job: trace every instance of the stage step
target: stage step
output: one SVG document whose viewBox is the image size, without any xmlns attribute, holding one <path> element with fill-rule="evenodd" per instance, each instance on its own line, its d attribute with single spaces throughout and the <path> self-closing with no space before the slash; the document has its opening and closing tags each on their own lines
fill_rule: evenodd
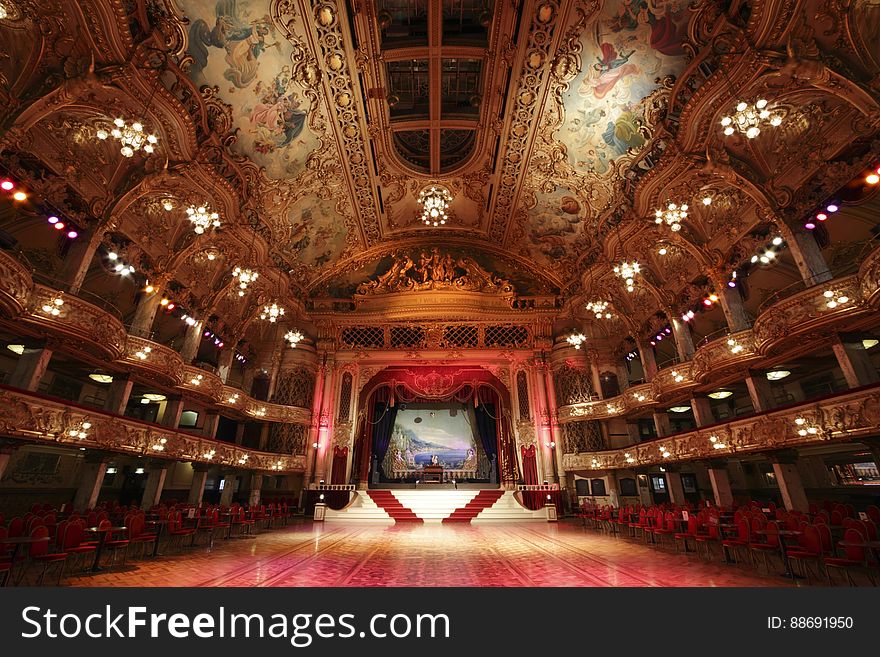
<svg viewBox="0 0 880 657">
<path fill-rule="evenodd" d="M 370 490 L 366 492 L 372 500 L 379 506 L 383 508 L 387 514 L 397 522 L 423 522 L 422 518 L 395 496 L 393 492 L 388 490 Z"/>
<path fill-rule="evenodd" d="M 547 512 L 544 508 L 533 511 L 522 506 L 516 499 L 513 491 L 505 491 L 501 497 L 490 507 L 481 510 L 477 516 L 471 520 L 471 524 L 478 524 L 496 522 L 512 522 L 547 521 Z"/>
<path fill-rule="evenodd" d="M 334 510 L 329 508 L 326 510 L 325 521 L 334 522 L 368 523 L 375 524 L 392 524 L 396 521 L 382 508 L 367 495 L 365 491 L 356 491 L 356 495 L 352 502 L 345 508 L 341 510 Z"/>
<path fill-rule="evenodd" d="M 445 523 L 451 523 L 455 522 L 468 523 L 483 511 L 493 506 L 503 495 L 503 491 L 499 490 L 481 490 L 478 494 L 464 506 L 457 509 L 450 515 L 442 520 Z"/>
<path fill-rule="evenodd" d="M 402 506 L 409 509 L 422 521 L 430 523 L 437 523 L 441 522 L 455 511 L 471 502 L 482 491 L 474 490 L 428 490 L 402 490 L 384 491 L 392 494 Z"/>
</svg>

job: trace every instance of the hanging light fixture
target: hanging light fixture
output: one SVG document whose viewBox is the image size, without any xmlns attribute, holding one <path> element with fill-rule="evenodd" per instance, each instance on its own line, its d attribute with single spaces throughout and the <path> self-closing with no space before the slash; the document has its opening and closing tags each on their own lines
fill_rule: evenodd
<svg viewBox="0 0 880 657">
<path fill-rule="evenodd" d="M 64 303 L 62 296 L 57 296 L 42 305 L 42 311 L 52 316 L 56 316 L 60 315 L 61 309 Z"/>
<path fill-rule="evenodd" d="M 444 187 L 438 187 L 433 186 L 425 189 L 419 194 L 418 201 L 423 207 L 421 218 L 425 225 L 434 226 L 444 225 L 448 219 L 447 210 L 452 198 L 449 192 Z"/>
<path fill-rule="evenodd" d="M 734 113 L 730 116 L 724 116 L 721 121 L 724 136 L 732 136 L 737 130 L 750 139 L 757 137 L 761 131 L 761 126 L 769 125 L 775 127 L 779 126 L 782 122 L 782 116 L 767 109 L 768 101 L 762 98 L 752 104 L 741 101 L 736 105 Z"/>
<path fill-rule="evenodd" d="M 629 262 L 625 261 L 614 267 L 614 273 L 621 277 L 625 282 L 627 290 L 630 292 L 634 292 L 634 282 L 635 278 L 640 272 L 640 266 L 638 262 Z"/>
<path fill-rule="evenodd" d="M 99 128 L 96 132 L 97 138 L 103 141 L 112 136 L 121 143 L 120 153 L 125 157 L 132 157 L 137 151 L 142 150 L 146 153 L 152 154 L 159 139 L 153 134 L 145 132 L 143 124 L 140 120 L 133 121 L 130 125 L 121 118 L 116 118 L 113 122 L 113 126 L 109 131 L 105 128 Z"/>
<path fill-rule="evenodd" d="M 612 313 L 608 310 L 609 302 L 602 300 L 595 300 L 586 304 L 586 309 L 594 314 L 597 319 L 610 319 L 613 317 Z"/>
<path fill-rule="evenodd" d="M 259 274 L 255 271 L 248 268 L 243 268 L 239 266 L 236 266 L 233 271 L 233 277 L 238 280 L 238 288 L 239 286 L 238 296 L 244 296 L 245 292 L 250 284 L 254 282 L 258 278 Z"/>
<path fill-rule="evenodd" d="M 0 20 L 6 19 L 9 15 L 9 11 L 6 6 L 5 2 L 1 0 L 0 0 Z"/>
<path fill-rule="evenodd" d="M 265 306 L 260 315 L 260 320 L 267 320 L 272 323 L 275 323 L 279 318 L 285 314 L 285 309 L 277 305 L 274 301 L 270 306 Z"/>
<path fill-rule="evenodd" d="M 204 234 L 210 227 L 218 228 L 221 224 L 218 213 L 210 210 L 206 203 L 199 206 L 193 205 L 186 209 L 187 216 L 193 225 L 193 228 L 196 234 Z"/>
<path fill-rule="evenodd" d="M 587 340 L 586 336 L 579 332 L 575 332 L 570 335 L 565 340 L 576 349 L 580 349 L 582 344 Z"/>
<path fill-rule="evenodd" d="M 666 209 L 659 209 L 655 210 L 655 223 L 659 225 L 665 223 L 672 231 L 677 232 L 682 228 L 681 222 L 687 218 L 688 214 L 688 204 L 683 204 L 679 205 L 675 203 L 669 203 Z"/>
<path fill-rule="evenodd" d="M 295 348 L 299 342 L 303 340 L 304 338 L 303 334 L 297 329 L 294 329 L 287 332 L 284 337 L 290 344 L 291 348 Z"/>
</svg>

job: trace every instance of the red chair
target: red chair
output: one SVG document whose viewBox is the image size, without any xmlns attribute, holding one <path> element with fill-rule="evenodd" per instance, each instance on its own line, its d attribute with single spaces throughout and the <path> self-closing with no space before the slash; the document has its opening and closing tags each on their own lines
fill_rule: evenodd
<svg viewBox="0 0 880 657">
<path fill-rule="evenodd" d="M 158 539 L 158 534 L 145 531 L 146 523 L 144 513 L 133 513 L 129 521 L 127 521 L 128 528 L 128 537 L 131 544 L 142 547 L 141 556 L 146 555 L 146 548 L 148 544 L 154 544 Z"/>
<path fill-rule="evenodd" d="M 800 537 L 798 547 L 787 550 L 787 555 L 791 569 L 793 574 L 796 571 L 795 564 L 801 564 L 800 572 L 806 577 L 809 583 L 811 572 L 808 565 L 812 562 L 817 565 L 817 577 L 822 573 L 820 567 L 823 557 L 822 540 L 818 526 L 809 524 L 805 522 L 801 527 L 802 534 Z"/>
<path fill-rule="evenodd" d="M 699 529 L 699 523 L 697 515 L 689 512 L 687 523 L 687 527 L 686 531 L 675 533 L 673 538 L 676 547 L 676 551 L 678 551 L 678 540 L 682 542 L 684 548 L 684 552 L 688 553 L 688 539 L 696 540 Z"/>
<path fill-rule="evenodd" d="M 195 541 L 198 535 L 208 535 L 208 543 L 209 547 L 213 547 L 216 528 L 214 524 L 213 514 L 207 513 L 205 515 L 201 516 L 197 519 L 195 529 L 196 535 L 193 540 L 193 545 L 195 545 Z"/>
<path fill-rule="evenodd" d="M 121 551 L 123 554 L 122 561 L 122 565 L 125 564 L 130 543 L 129 539 L 115 539 L 108 535 L 103 544 L 104 550 L 111 550 L 112 554 L 110 566 L 112 568 L 115 564 L 117 554 Z M 103 531 L 108 530 L 112 525 L 109 519 L 104 519 L 99 522 L 98 528 Z"/>
<path fill-rule="evenodd" d="M 228 538 L 231 527 L 231 521 L 221 521 L 220 510 L 215 508 L 211 514 L 213 525 L 215 529 L 225 530 L 227 538 Z"/>
<path fill-rule="evenodd" d="M 876 524 L 880 524 L 880 507 L 875 505 L 871 505 L 867 507 L 866 512 L 870 520 Z"/>
<path fill-rule="evenodd" d="M 30 548 L 29 555 L 32 562 L 43 564 L 43 569 L 38 579 L 37 584 L 42 585 L 48 568 L 53 564 L 59 564 L 58 584 L 60 585 L 64 571 L 64 567 L 68 554 L 63 552 L 49 553 L 49 530 L 43 525 L 37 525 L 30 534 L 30 538 L 39 539 L 44 538 L 48 540 L 40 540 L 30 544 Z"/>
<path fill-rule="evenodd" d="M 192 537 L 191 546 L 194 540 L 196 531 L 195 528 L 183 526 L 181 512 L 176 510 L 173 510 L 168 513 L 168 520 L 166 530 L 171 542 L 177 542 L 178 546 L 182 547 L 183 538 L 188 536 Z"/>
<path fill-rule="evenodd" d="M 720 532 L 717 522 L 717 517 L 709 517 L 706 527 L 706 533 L 697 535 L 695 539 L 697 555 L 702 559 L 702 553 L 701 546 L 705 546 L 707 559 L 711 559 L 711 546 L 720 542 Z"/>
<path fill-rule="evenodd" d="M 851 574 L 852 570 L 866 573 L 873 586 L 875 582 L 868 566 L 868 554 L 866 548 L 859 545 L 865 541 L 856 529 L 846 529 L 843 541 L 848 544 L 842 547 L 845 557 L 827 557 L 823 560 L 829 585 L 833 585 L 830 568 L 834 568 L 843 570 L 850 585 L 855 586 L 855 582 Z"/>
<path fill-rule="evenodd" d="M 97 548 L 97 544 L 92 542 L 83 542 L 85 526 L 81 521 L 76 520 L 72 521 L 63 521 L 58 525 L 59 546 L 62 551 L 74 556 L 81 555 L 82 567 L 84 570 L 87 563 L 86 555 L 93 554 Z"/>
<path fill-rule="evenodd" d="M 774 520 L 766 524 L 763 529 L 763 541 L 753 542 L 750 546 L 752 553 L 752 561 L 757 564 L 757 555 L 760 555 L 766 572 L 769 574 L 769 557 L 780 551 L 779 526 Z"/>
<path fill-rule="evenodd" d="M 247 534 L 251 534 L 251 529 L 254 525 L 254 520 L 248 518 L 243 507 L 239 507 L 233 511 L 232 521 L 232 526 L 238 528 L 239 536 L 246 531 Z"/>
<path fill-rule="evenodd" d="M 749 520 L 742 516 L 736 523 L 737 529 L 737 533 L 736 537 L 728 538 L 721 541 L 722 551 L 722 556 L 725 562 L 729 562 L 728 557 L 732 553 L 734 563 L 738 563 L 737 556 L 737 551 L 741 549 L 749 554 L 751 535 Z"/>
</svg>

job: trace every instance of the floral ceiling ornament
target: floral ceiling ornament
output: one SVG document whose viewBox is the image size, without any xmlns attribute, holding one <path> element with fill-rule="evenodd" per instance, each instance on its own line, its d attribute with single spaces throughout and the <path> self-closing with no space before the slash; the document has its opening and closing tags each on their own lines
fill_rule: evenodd
<svg viewBox="0 0 880 657">
<path fill-rule="evenodd" d="M 435 227 L 440 225 L 444 225 L 448 219 L 447 210 L 452 197 L 448 190 L 442 187 L 434 186 L 422 190 L 418 197 L 418 201 L 423 208 L 422 212 L 421 219 L 426 225 Z"/>
<path fill-rule="evenodd" d="M 761 98 L 753 104 L 741 101 L 736 106 L 733 114 L 722 118 L 721 123 L 724 135 L 729 136 L 733 135 L 737 130 L 750 139 L 757 137 L 761 131 L 761 127 L 767 125 L 775 127 L 781 125 L 783 118 L 781 114 L 772 112 L 768 109 L 768 100 Z"/>
</svg>

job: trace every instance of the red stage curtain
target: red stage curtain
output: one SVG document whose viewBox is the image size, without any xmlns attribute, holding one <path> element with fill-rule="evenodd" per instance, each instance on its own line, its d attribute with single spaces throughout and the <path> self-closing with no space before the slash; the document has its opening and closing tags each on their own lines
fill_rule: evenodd
<svg viewBox="0 0 880 657">
<path fill-rule="evenodd" d="M 526 485 L 537 485 L 541 483 L 538 478 L 537 465 L 537 453 L 535 445 L 530 445 L 529 447 L 521 446 L 523 478 Z M 528 509 L 535 510 L 542 508 L 544 504 L 543 494 L 539 491 L 522 491 L 523 503 Z"/>
<path fill-rule="evenodd" d="M 345 478 L 347 459 L 349 450 L 348 446 L 341 447 L 334 447 L 331 474 L 331 484 L 346 484 Z"/>
</svg>

